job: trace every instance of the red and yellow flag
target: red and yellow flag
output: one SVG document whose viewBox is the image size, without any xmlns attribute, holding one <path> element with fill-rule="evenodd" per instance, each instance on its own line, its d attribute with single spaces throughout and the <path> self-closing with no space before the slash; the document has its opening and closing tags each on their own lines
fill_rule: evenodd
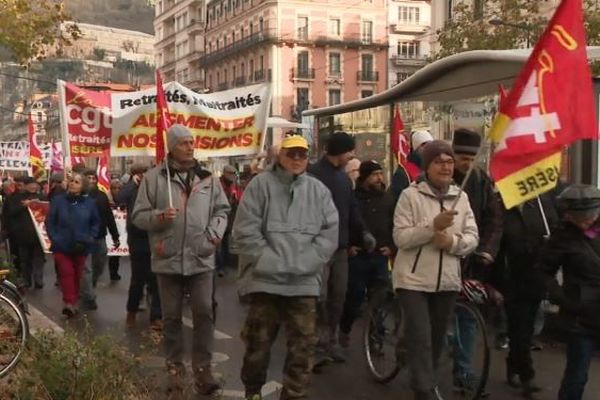
<svg viewBox="0 0 600 400">
<path fill-rule="evenodd" d="M 98 184 L 98 189 L 105 193 L 108 196 L 110 196 L 110 188 L 109 165 L 109 158 L 108 151 L 104 151 L 101 156 L 98 160 L 97 170 Z"/>
<path fill-rule="evenodd" d="M 32 116 L 33 115 L 29 114 L 28 128 L 29 148 L 29 154 L 31 170 L 31 175 L 36 179 L 44 177 L 45 171 L 42 153 L 38 145 L 37 140 L 37 136 Z"/>
<path fill-rule="evenodd" d="M 499 111 L 490 130 L 490 137 L 496 145 L 491 161 L 490 169 L 506 207 L 511 208 L 554 188 L 559 180 L 562 149 L 576 140 L 583 139 L 598 139 L 598 134 L 591 76 L 587 60 L 586 43 L 581 0 L 563 0 L 537 44 L 523 69 L 518 76 L 512 89 L 499 106 Z"/>
<path fill-rule="evenodd" d="M 160 72 L 156 69 L 156 83 L 157 97 L 156 101 L 157 107 L 157 113 L 158 119 L 156 127 L 156 162 L 157 164 L 161 163 L 167 153 L 166 146 L 166 133 L 170 124 L 168 116 L 169 111 L 164 91 Z"/>
</svg>

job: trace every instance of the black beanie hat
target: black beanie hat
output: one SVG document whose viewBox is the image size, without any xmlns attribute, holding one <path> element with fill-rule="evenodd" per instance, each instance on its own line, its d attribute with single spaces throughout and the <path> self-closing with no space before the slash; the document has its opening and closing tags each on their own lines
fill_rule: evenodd
<svg viewBox="0 0 600 400">
<path fill-rule="evenodd" d="M 370 161 L 364 161 L 360 164 L 359 169 L 359 179 L 363 180 L 369 177 L 372 173 L 376 171 L 383 170 L 383 168 L 377 161 L 373 160 L 368 160 Z"/>
<path fill-rule="evenodd" d="M 452 146 L 455 153 L 458 154 L 476 155 L 478 152 L 481 145 L 481 136 L 477 133 L 467 129 L 461 128 L 454 131 Z"/>
<path fill-rule="evenodd" d="M 449 156 L 454 157 L 454 152 L 450 144 L 445 141 L 441 140 L 435 140 L 428 143 L 423 147 L 421 154 L 422 160 L 422 168 L 425 172 L 433 160 L 442 154 L 445 154 Z"/>
<path fill-rule="evenodd" d="M 326 146 L 326 150 L 328 155 L 335 156 L 343 154 L 355 150 L 355 139 L 347 133 L 343 132 L 335 132 L 329 136 Z"/>
</svg>

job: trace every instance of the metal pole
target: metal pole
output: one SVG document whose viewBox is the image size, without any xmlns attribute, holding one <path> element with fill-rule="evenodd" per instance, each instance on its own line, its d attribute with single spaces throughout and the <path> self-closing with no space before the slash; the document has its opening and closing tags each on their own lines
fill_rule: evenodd
<svg viewBox="0 0 600 400">
<path fill-rule="evenodd" d="M 550 237 L 550 231 L 548 221 L 542 204 L 540 196 L 537 196 L 537 201 L 540 212 L 543 222 L 546 234 L 544 236 L 545 240 L 546 239 Z"/>
</svg>

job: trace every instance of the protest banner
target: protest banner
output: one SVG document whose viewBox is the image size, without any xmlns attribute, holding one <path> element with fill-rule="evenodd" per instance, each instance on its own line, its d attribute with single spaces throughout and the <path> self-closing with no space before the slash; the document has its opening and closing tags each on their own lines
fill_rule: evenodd
<svg viewBox="0 0 600 400">
<path fill-rule="evenodd" d="M 73 84 L 58 80 L 59 98 L 63 147 L 68 143 L 70 148 L 64 150 L 65 156 L 98 157 L 109 148 L 111 157 L 142 156 L 155 156 L 157 113 L 157 102 L 156 88 L 133 92 L 98 92 L 82 89 Z M 184 124 L 195 136 L 195 156 L 200 157 L 251 155 L 257 153 L 262 146 L 271 97 L 270 84 L 260 84 L 209 94 L 199 94 L 174 81 L 164 85 L 168 109 L 169 124 Z"/>
<path fill-rule="evenodd" d="M 28 141 L 15 141 L 11 142 L 0 142 L 0 170 L 29 171 L 31 166 L 30 160 L 29 145 Z M 52 164 L 53 156 L 52 144 L 47 143 L 45 144 L 39 144 L 45 169 L 51 169 L 48 167 Z M 58 143 L 57 151 L 60 151 L 61 147 Z"/>
<path fill-rule="evenodd" d="M 33 222 L 39 240 L 45 253 L 50 254 L 51 241 L 47 233 L 45 221 L 49 212 L 49 202 L 37 201 L 31 201 L 28 206 L 28 210 Z M 109 256 L 129 256 L 129 251 L 127 243 L 126 218 L 127 216 L 126 212 L 118 209 L 113 209 L 113 213 L 120 237 L 120 248 L 114 248 L 111 236 L 107 234 L 106 241 Z"/>
</svg>

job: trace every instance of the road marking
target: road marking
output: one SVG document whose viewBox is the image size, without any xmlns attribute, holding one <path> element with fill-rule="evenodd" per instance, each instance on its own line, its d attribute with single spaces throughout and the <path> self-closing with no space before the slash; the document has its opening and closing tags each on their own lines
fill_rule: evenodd
<svg viewBox="0 0 600 400">
<path fill-rule="evenodd" d="M 214 338 L 217 340 L 227 340 L 232 339 L 232 337 L 225 333 L 215 329 L 214 332 Z M 184 325 L 190 328 L 193 328 L 193 323 L 191 319 L 187 317 L 183 317 L 182 319 Z"/>
</svg>

